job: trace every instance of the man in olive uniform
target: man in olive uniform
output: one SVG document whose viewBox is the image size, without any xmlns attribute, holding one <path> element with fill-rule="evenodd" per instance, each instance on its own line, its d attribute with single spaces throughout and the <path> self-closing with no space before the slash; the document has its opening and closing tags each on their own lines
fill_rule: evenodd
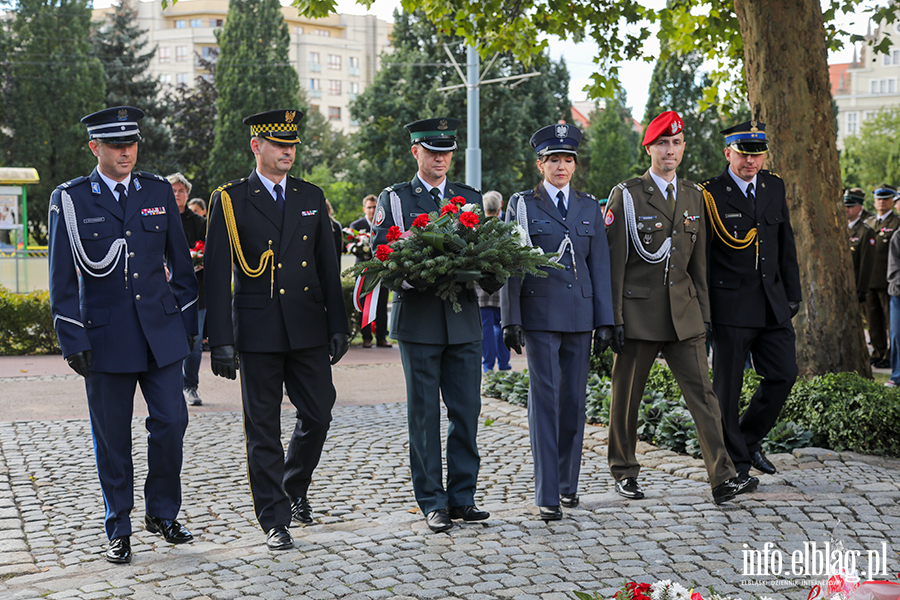
<svg viewBox="0 0 900 600">
<path fill-rule="evenodd" d="M 863 215 L 865 211 L 863 207 L 865 192 L 860 188 L 853 188 L 846 191 L 843 197 L 847 216 L 851 252 L 858 299 L 860 303 L 865 303 L 870 275 L 871 262 L 869 255 L 873 250 L 875 243 L 874 231 L 865 222 Z"/>
<path fill-rule="evenodd" d="M 305 524 L 313 522 L 307 492 L 325 441 L 336 396 L 330 366 L 338 362 L 349 347 L 349 333 L 331 224 L 323 192 L 313 184 L 289 175 L 299 141 L 297 124 L 304 114 L 296 110 L 275 110 L 247 117 L 242 122 L 250 127 L 250 145 L 257 165 L 249 177 L 217 187 L 211 198 L 205 259 L 208 330 L 213 374 L 234 380 L 240 369 L 248 471 L 255 512 L 270 549 L 281 550 L 294 547 L 288 527 L 292 520 Z M 297 413 L 286 458 L 281 441 L 281 406 L 284 388 Z"/>
<path fill-rule="evenodd" d="M 701 193 L 695 184 L 675 177 L 684 152 L 683 122 L 675 111 L 665 111 L 647 126 L 643 143 L 651 159 L 651 167 L 643 176 L 620 183 L 611 193 L 605 220 L 610 249 L 612 299 L 615 324 L 611 329 L 612 347 L 616 354 L 612 375 L 608 460 L 617 493 L 632 500 L 645 497 L 637 478 L 640 468 L 635 455 L 638 412 L 649 371 L 658 353 L 662 352 L 683 393 L 688 408 L 694 419 L 714 501 L 718 504 L 731 500 L 738 494 L 752 492 L 759 482 L 745 473 L 739 478 L 724 446 L 720 410 L 709 379 L 705 343 L 710 318 L 707 291 L 704 213 Z"/>
<path fill-rule="evenodd" d="M 726 146 L 723 152 L 729 163 L 721 174 L 702 184 L 708 212 L 709 291 L 714 335 L 713 373 L 714 388 L 721 407 L 726 446 L 738 472 L 749 470 L 751 466 L 764 473 L 773 474 L 776 469 L 761 450 L 761 443 L 776 421 L 798 374 L 795 345 L 796 338 L 791 319 L 798 311 L 802 299 L 796 248 L 786 201 L 784 182 L 776 175 L 762 169 L 768 148 L 764 123 L 754 120 L 723 130 Z M 755 370 L 763 378 L 742 416 L 739 407 L 746 357 L 751 351 Z"/>
<path fill-rule="evenodd" d="M 874 232 L 875 244 L 867 262 L 863 267 L 870 270 L 866 303 L 866 310 L 870 342 L 873 348 L 871 363 L 875 368 L 890 368 L 890 352 L 888 346 L 887 332 L 889 328 L 889 296 L 887 290 L 887 270 L 890 241 L 894 233 L 900 226 L 900 217 L 893 211 L 893 202 L 896 192 L 895 188 L 885 183 L 873 192 L 876 213 L 865 222 Z"/>
<path fill-rule="evenodd" d="M 452 518 L 473 521 L 487 519 L 490 514 L 477 508 L 474 499 L 480 462 L 476 441 L 477 428 L 480 411 L 481 353 L 482 330 L 479 306 L 475 290 L 465 290 L 459 297 L 461 312 L 454 312 L 451 303 L 436 296 L 433 287 L 426 282 L 408 282 L 394 296 L 390 331 L 398 341 L 406 380 L 411 472 L 415 496 L 430 529 L 436 532 L 446 531 L 453 526 Z M 457 148 L 456 131 L 460 124 L 457 119 L 435 118 L 413 122 L 405 126 L 411 137 L 411 150 L 419 169 L 412 179 L 387 188 L 380 194 L 375 214 L 373 249 L 386 242 L 387 229 L 395 225 L 407 232 L 419 214 L 439 211 L 444 201 L 461 195 L 467 204 L 483 205 L 479 190 L 447 179 L 453 152 Z M 447 463 L 447 484 L 444 488 L 440 428 L 440 398 L 446 405 L 450 423 L 446 445 Z M 491 288 L 491 279 L 480 282 Z"/>
</svg>

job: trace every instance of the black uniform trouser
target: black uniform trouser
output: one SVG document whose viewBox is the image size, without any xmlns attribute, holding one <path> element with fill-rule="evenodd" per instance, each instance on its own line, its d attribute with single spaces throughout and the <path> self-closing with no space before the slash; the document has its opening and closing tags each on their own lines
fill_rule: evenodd
<svg viewBox="0 0 900 600">
<path fill-rule="evenodd" d="M 726 447 L 737 471 L 750 471 L 750 454 L 760 449 L 760 444 L 774 425 L 784 405 L 798 374 L 796 359 L 795 334 L 791 321 L 787 320 L 779 325 L 762 328 L 736 327 L 716 324 L 713 360 L 713 387 L 720 404 Z M 740 414 L 739 407 L 745 362 L 748 353 L 752 353 L 754 369 L 763 378 L 743 415 Z"/>
<path fill-rule="evenodd" d="M 889 306 L 890 298 L 887 293 L 887 289 L 873 288 L 868 290 L 865 305 L 870 341 L 873 348 L 872 359 L 877 360 L 884 358 L 890 358 L 887 333 L 890 325 L 890 310 Z"/>
<path fill-rule="evenodd" d="M 278 525 L 289 525 L 291 521 L 290 501 L 298 497 L 306 496 L 313 472 L 319 461 L 331 420 L 331 412 L 336 398 L 327 345 L 281 353 L 240 353 L 242 398 L 249 478 L 255 511 L 261 527 L 265 532 Z M 297 414 L 286 457 L 281 444 L 281 408 L 284 386 Z"/>
</svg>

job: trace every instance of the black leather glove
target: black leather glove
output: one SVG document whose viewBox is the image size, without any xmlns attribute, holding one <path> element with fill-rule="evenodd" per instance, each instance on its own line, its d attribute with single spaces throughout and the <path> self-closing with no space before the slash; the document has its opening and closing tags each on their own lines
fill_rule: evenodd
<svg viewBox="0 0 900 600">
<path fill-rule="evenodd" d="M 599 356 L 609 348 L 613 337 L 613 326 L 602 326 L 595 329 L 593 339 L 593 356 Z"/>
<path fill-rule="evenodd" d="M 496 278 L 492 276 L 482 278 L 478 282 L 479 286 L 487 293 L 490 295 L 494 294 L 502 288 L 505 282 L 498 282 Z"/>
<path fill-rule="evenodd" d="M 229 379 L 234 380 L 240 367 L 239 361 L 239 357 L 235 349 L 234 345 L 224 345 L 211 348 L 211 367 L 214 374 L 215 375 Z"/>
<path fill-rule="evenodd" d="M 867 297 L 867 293 L 865 292 L 857 292 L 858 302 L 862 303 L 866 302 Z"/>
<path fill-rule="evenodd" d="M 189 346 L 189 351 L 192 352 L 195 346 L 197 337 L 196 335 L 187 334 L 187 339 Z"/>
<path fill-rule="evenodd" d="M 788 304 L 790 311 L 790 317 L 793 318 L 799 312 L 800 304 L 799 302 L 789 302 Z"/>
<path fill-rule="evenodd" d="M 713 328 L 710 322 L 704 322 L 706 341 L 712 344 L 715 339 L 715 333 Z"/>
<path fill-rule="evenodd" d="M 517 354 L 521 354 L 522 347 L 525 346 L 525 341 L 524 330 L 521 325 L 509 325 L 503 328 L 503 341 L 505 346 L 510 350 L 514 350 Z"/>
<path fill-rule="evenodd" d="M 624 348 L 625 338 L 624 325 L 616 325 L 613 329 L 613 335 L 610 344 L 610 346 L 614 353 L 621 354 Z"/>
<path fill-rule="evenodd" d="M 345 355 L 349 348 L 349 335 L 344 333 L 336 333 L 331 335 L 329 342 L 329 354 L 331 357 L 330 364 L 334 365 Z"/>
<path fill-rule="evenodd" d="M 77 373 L 85 378 L 89 377 L 92 363 L 92 355 L 91 350 L 86 350 L 84 351 L 75 353 L 67 357 L 66 360 L 69 366 Z"/>
</svg>

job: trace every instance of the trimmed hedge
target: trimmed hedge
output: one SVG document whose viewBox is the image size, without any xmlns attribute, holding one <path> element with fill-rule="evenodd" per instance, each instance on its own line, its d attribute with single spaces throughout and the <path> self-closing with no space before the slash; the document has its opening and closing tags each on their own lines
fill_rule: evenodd
<svg viewBox="0 0 900 600">
<path fill-rule="evenodd" d="M 25 294 L 14 293 L 0 284 L 0 355 L 59 354 L 60 350 L 53 324 L 48 291 L 38 291 Z"/>
</svg>

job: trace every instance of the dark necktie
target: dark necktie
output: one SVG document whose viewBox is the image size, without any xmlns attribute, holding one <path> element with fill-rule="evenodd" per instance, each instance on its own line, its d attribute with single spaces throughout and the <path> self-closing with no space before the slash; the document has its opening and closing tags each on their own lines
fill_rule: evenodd
<svg viewBox="0 0 900 600">
<path fill-rule="evenodd" d="M 672 215 L 676 214 L 675 213 L 675 209 L 676 201 L 674 194 L 674 187 L 673 183 L 669 183 L 666 189 L 667 193 L 666 197 L 669 208 Z"/>
<path fill-rule="evenodd" d="M 435 202 L 438 207 L 440 206 L 440 190 L 435 187 L 430 189 L 429 193 L 433 198 Z"/>
<path fill-rule="evenodd" d="M 276 198 L 275 199 L 278 206 L 282 213 L 284 213 L 285 201 L 283 194 L 282 186 L 279 184 L 274 185 L 274 190 L 276 194 Z"/>
<path fill-rule="evenodd" d="M 116 184 L 115 190 L 118 194 L 118 199 L 119 203 L 122 208 L 123 212 L 126 210 L 127 200 L 127 192 L 125 186 L 121 182 Z"/>
<path fill-rule="evenodd" d="M 557 207 L 564 220 L 567 215 L 567 210 L 565 204 L 565 197 L 564 193 L 560 190 L 557 195 Z"/>
<path fill-rule="evenodd" d="M 750 202 L 751 207 L 755 214 L 755 200 L 754 187 L 752 183 L 750 183 L 747 188 L 746 195 Z"/>
</svg>

